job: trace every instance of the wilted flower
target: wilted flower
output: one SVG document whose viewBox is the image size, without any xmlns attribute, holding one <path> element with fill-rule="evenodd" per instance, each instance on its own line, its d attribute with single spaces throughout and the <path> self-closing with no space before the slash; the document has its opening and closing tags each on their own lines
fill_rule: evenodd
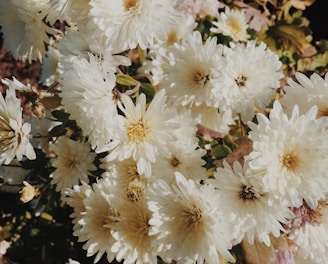
<svg viewBox="0 0 328 264">
<path fill-rule="evenodd" d="M 29 184 L 28 182 L 24 181 L 23 182 L 24 186 L 22 190 L 20 191 L 21 195 L 20 200 L 21 202 L 26 203 L 30 201 L 35 197 L 37 197 L 40 193 L 38 188 Z"/>
</svg>

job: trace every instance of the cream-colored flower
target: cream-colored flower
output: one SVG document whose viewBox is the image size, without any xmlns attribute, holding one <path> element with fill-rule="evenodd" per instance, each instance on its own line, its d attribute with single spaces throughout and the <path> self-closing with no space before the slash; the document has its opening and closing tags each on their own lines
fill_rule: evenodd
<svg viewBox="0 0 328 264">
<path fill-rule="evenodd" d="M 0 164 L 4 163 L 9 164 L 16 155 L 17 160 L 22 160 L 24 155 L 29 159 L 35 159 L 36 157 L 35 153 L 31 144 L 29 141 L 29 135 L 31 128 L 30 123 L 23 123 L 21 103 L 20 100 L 16 97 L 15 90 L 15 83 L 7 79 L 6 78 L 5 82 L 9 87 L 6 91 L 6 96 L 0 95 Z"/>
<path fill-rule="evenodd" d="M 52 145 L 51 148 L 56 154 L 56 158 L 51 160 L 52 166 L 57 169 L 49 175 L 52 179 L 51 184 L 56 184 L 56 191 L 64 192 L 66 188 L 70 188 L 78 184 L 83 181 L 87 183 L 89 182 L 88 175 L 89 171 L 96 170 L 96 166 L 92 163 L 97 155 L 91 151 L 90 144 L 72 140 L 65 137 L 60 137 L 57 142 Z"/>
<path fill-rule="evenodd" d="M 124 128 L 124 130 L 120 138 L 116 139 L 110 144 L 111 150 L 107 158 L 109 160 L 113 160 L 117 159 L 121 161 L 132 157 L 136 161 L 138 173 L 143 174 L 147 177 L 151 177 L 151 164 L 156 162 L 157 158 L 170 155 L 167 146 L 169 141 L 176 140 L 172 132 L 182 124 L 177 123 L 177 122 L 172 115 L 172 111 L 166 106 L 166 95 L 164 90 L 162 90 L 156 94 L 148 108 L 146 110 L 146 97 L 144 94 L 140 94 L 135 105 L 129 96 L 122 94 L 123 106 L 120 106 L 121 111 L 124 113 L 124 117 L 120 115 Z"/>
<path fill-rule="evenodd" d="M 304 115 L 300 115 L 297 105 L 295 106 L 290 118 L 285 114 L 279 101 L 275 101 L 268 119 L 264 114 L 257 114 L 257 124 L 249 122 L 250 131 L 249 136 L 253 141 L 253 151 L 249 154 L 251 167 L 257 170 L 264 170 L 263 183 L 264 189 L 272 192 L 275 196 L 283 201 L 288 202 L 290 206 L 297 207 L 301 205 L 304 199 L 311 208 L 317 207 L 318 200 L 324 198 L 328 188 L 328 163 L 324 161 L 328 155 L 328 139 L 326 119 L 316 119 L 317 111 L 317 107 L 313 106 Z"/>
<path fill-rule="evenodd" d="M 318 107 L 318 111 L 317 116 L 320 117 L 324 116 L 328 116 L 328 74 L 327 72 L 324 78 L 314 72 L 309 78 L 304 74 L 297 71 L 295 75 L 297 82 L 292 80 L 293 79 L 288 79 L 288 85 L 283 88 L 286 93 L 280 100 L 286 114 L 291 115 L 294 107 L 297 104 L 299 108 L 300 114 L 305 114 L 311 107 L 315 105 Z"/>
<path fill-rule="evenodd" d="M 120 215 L 120 221 L 116 223 L 114 232 L 113 233 L 113 237 L 117 240 L 111 248 L 111 251 L 116 253 L 116 259 L 120 261 L 124 259 L 123 264 L 138 263 L 138 264 L 145 263 L 151 264 L 157 262 L 157 253 L 152 244 L 156 239 L 156 235 L 150 235 L 149 232 L 150 228 L 149 221 L 152 216 L 152 212 L 148 209 L 146 201 L 140 201 L 136 203 L 131 203 L 124 200 L 117 204 Z"/>
<path fill-rule="evenodd" d="M 151 226 L 149 234 L 158 236 L 154 244 L 163 260 L 170 262 L 173 260 L 183 263 L 219 263 L 219 253 L 228 261 L 234 262 L 234 259 L 228 250 L 231 248 L 231 234 L 232 228 L 222 209 L 219 196 L 212 185 L 201 185 L 190 179 L 188 181 L 181 173 L 176 173 L 174 181 L 169 185 L 165 182 L 160 180 L 155 182 L 149 190 L 149 198 L 148 207 L 153 213 L 152 217 L 149 222 Z"/>
<path fill-rule="evenodd" d="M 174 6 L 175 1 L 171 0 L 162 1 L 158 0 L 93 0 L 89 2 L 91 6 L 90 15 L 93 19 L 93 22 L 98 25 L 98 30 L 104 34 L 107 38 L 107 42 L 113 50 L 113 53 L 119 53 L 128 49 L 135 49 L 138 45 L 145 50 L 155 39 L 165 40 L 168 26 L 175 23 L 177 16 Z"/>
<path fill-rule="evenodd" d="M 224 12 L 221 12 L 217 14 L 217 21 L 214 21 L 213 24 L 215 27 L 210 28 L 211 32 L 216 33 L 220 33 L 224 35 L 229 36 L 235 41 L 245 41 L 250 37 L 248 33 L 247 34 L 248 25 L 246 19 L 245 14 L 243 10 L 234 9 L 230 9 L 226 7 Z"/>
<path fill-rule="evenodd" d="M 78 242 L 85 242 L 83 247 L 87 252 L 88 257 L 95 255 L 94 263 L 97 263 L 106 252 L 108 262 L 112 262 L 116 255 L 111 251 L 111 247 L 115 241 L 112 235 L 115 226 L 120 219 L 119 214 L 114 204 L 115 198 L 112 194 L 108 194 L 107 187 L 108 183 L 104 180 L 99 180 L 98 182 L 92 185 L 93 191 L 87 194 L 89 195 L 83 200 L 85 211 L 82 218 L 78 222 L 81 226 L 81 228 L 75 230 L 74 235 L 78 237 Z"/>
<path fill-rule="evenodd" d="M 44 21 L 50 7 L 49 0 L 26 0 L 22 1 L 18 0 L 0 0 L 0 22 L 4 36 L 4 46 L 13 54 L 15 58 L 23 61 L 27 61 L 30 63 L 34 60 L 42 61 L 42 59 L 45 55 L 46 51 L 46 44 L 49 44 L 49 38 L 48 34 L 55 34 L 56 30 L 48 26 Z"/>
<path fill-rule="evenodd" d="M 38 188 L 29 184 L 28 182 L 24 181 L 23 182 L 24 186 L 20 192 L 21 194 L 20 200 L 21 202 L 26 203 L 30 201 L 35 197 L 37 197 L 40 193 Z"/>
</svg>

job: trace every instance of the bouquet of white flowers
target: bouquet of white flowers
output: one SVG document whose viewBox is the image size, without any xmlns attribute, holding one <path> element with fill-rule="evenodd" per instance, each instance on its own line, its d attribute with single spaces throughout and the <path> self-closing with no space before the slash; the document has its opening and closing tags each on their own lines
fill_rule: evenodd
<svg viewBox="0 0 328 264">
<path fill-rule="evenodd" d="M 4 47 L 10 52 L 3 56 L 11 56 L 26 69 L 33 65 L 34 75 L 7 72 L 5 60 L 0 69 L 1 84 L 0 107 L 0 195 L 13 194 L 20 198 L 0 210 L 0 263 L 199 263 L 328 263 L 328 105 L 328 40 L 312 41 L 308 20 L 301 14 L 314 1 L 286 0 L 239 1 L 235 0 L 83 0 L 0 0 L 0 22 Z"/>
</svg>

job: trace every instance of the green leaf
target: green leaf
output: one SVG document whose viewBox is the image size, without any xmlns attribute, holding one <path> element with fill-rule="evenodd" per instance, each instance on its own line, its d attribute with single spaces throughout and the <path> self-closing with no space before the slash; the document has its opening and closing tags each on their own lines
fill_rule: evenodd
<svg viewBox="0 0 328 264">
<path fill-rule="evenodd" d="M 238 145 L 235 143 L 230 135 L 226 135 L 223 139 L 224 144 L 227 146 L 233 151 L 238 148 Z"/>
<path fill-rule="evenodd" d="M 138 82 L 129 75 L 125 74 L 117 74 L 116 77 L 116 83 L 121 84 L 119 85 L 130 86 L 135 86 L 137 83 Z"/>
<path fill-rule="evenodd" d="M 59 125 L 54 127 L 49 131 L 49 135 L 52 136 L 58 136 L 65 135 L 66 131 L 65 126 L 63 125 Z"/>
<path fill-rule="evenodd" d="M 140 90 L 140 92 L 145 94 L 146 95 L 147 103 L 151 101 L 153 98 L 156 92 L 155 89 L 152 84 L 148 83 L 141 83 Z"/>
<path fill-rule="evenodd" d="M 221 159 L 228 156 L 232 151 L 227 145 L 220 144 L 215 140 L 214 139 L 211 143 L 211 151 L 212 155 L 219 159 Z"/>
<path fill-rule="evenodd" d="M 58 110 L 53 110 L 51 113 L 53 117 L 55 117 L 58 121 L 62 121 L 63 122 L 67 120 L 69 116 L 69 114 L 65 112 Z"/>
</svg>

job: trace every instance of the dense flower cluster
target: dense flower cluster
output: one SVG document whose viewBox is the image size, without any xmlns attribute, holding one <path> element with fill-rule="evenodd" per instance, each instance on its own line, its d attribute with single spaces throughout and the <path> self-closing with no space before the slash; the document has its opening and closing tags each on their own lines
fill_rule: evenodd
<svg viewBox="0 0 328 264">
<path fill-rule="evenodd" d="M 328 76 L 324 71 L 307 75 L 296 70 L 295 78 L 284 65 L 281 52 L 276 50 L 260 29 L 269 28 L 269 17 L 241 1 L 113 0 L 76 1 L 72 0 L 42 1 L 0 0 L 0 18 L 5 46 L 17 60 L 42 62 L 41 86 L 36 90 L 14 78 L 1 80 L 6 87 L 0 98 L 0 165 L 21 164 L 37 174 L 25 178 L 21 201 L 26 203 L 37 196 L 41 204 L 51 192 L 59 194 L 61 203 L 71 209 L 72 232 L 94 263 L 103 261 L 128 263 L 248 263 L 250 256 L 259 255 L 263 263 L 328 263 L 328 256 Z M 47 204 L 34 209 L 36 216 L 47 210 Z M 282 5 L 288 15 L 291 7 Z M 269 12 L 264 3 L 259 9 Z M 26 187 L 32 188 L 27 199 Z M 67 258 L 68 263 L 76 262 Z"/>
</svg>

